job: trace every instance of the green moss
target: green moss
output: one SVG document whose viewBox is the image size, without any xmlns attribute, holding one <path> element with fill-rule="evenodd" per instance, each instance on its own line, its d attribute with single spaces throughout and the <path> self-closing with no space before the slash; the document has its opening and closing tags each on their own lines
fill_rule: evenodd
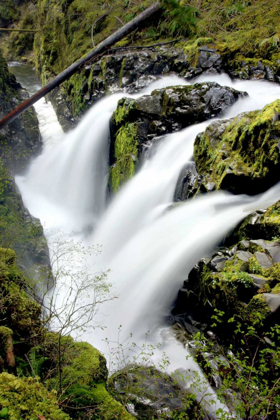
<svg viewBox="0 0 280 420">
<path fill-rule="evenodd" d="M 279 283 L 270 291 L 274 294 L 279 294 L 280 292 L 280 283 Z"/>
<path fill-rule="evenodd" d="M 234 192 L 246 192 L 253 193 L 257 191 L 262 191 L 275 182 L 280 162 L 278 148 L 278 140 L 280 133 L 280 123 L 279 119 L 280 107 L 280 99 L 264 107 L 262 111 L 254 111 L 246 114 L 242 114 L 226 124 L 221 135 L 217 130 L 219 125 L 215 123 L 208 127 L 203 134 L 198 136 L 195 142 L 194 155 L 199 172 L 206 177 L 207 182 L 214 182 L 217 189 L 229 189 Z"/>
<path fill-rule="evenodd" d="M 3 326 L 1 326 L 0 329 L 0 354 L 3 360 L 5 360 L 6 357 L 7 345 L 9 346 L 9 344 L 7 342 L 7 340 L 13 336 L 13 332 L 10 328 Z"/>
<path fill-rule="evenodd" d="M 137 124 L 129 123 L 119 129 L 116 136 L 114 151 L 115 153 L 115 163 L 110 169 L 110 179 L 109 183 L 111 188 L 113 192 L 116 192 L 119 188 L 122 185 L 129 179 L 132 177 L 135 171 L 135 165 L 137 161 L 138 155 L 137 127 Z"/>
<path fill-rule="evenodd" d="M 263 269 L 262 268 L 257 259 L 253 256 L 249 259 L 249 272 L 253 274 L 258 274 L 263 275 L 264 273 Z"/>
<path fill-rule="evenodd" d="M 12 330 L 13 331 L 14 339 L 18 341 L 18 343 L 23 342 L 25 347 L 31 343 L 33 337 L 35 337 L 41 334 L 43 329 L 41 318 L 41 306 L 31 298 L 24 290 L 28 290 L 32 293 L 29 282 L 18 269 L 15 264 L 15 254 L 12 250 L 0 249 L 0 304 L 1 308 L 0 315 L 0 324 Z"/>
<path fill-rule="evenodd" d="M 280 281 L 280 263 L 274 263 L 273 266 L 265 270 L 264 269 L 264 273 L 265 277 L 268 277 L 275 280 Z"/>
<path fill-rule="evenodd" d="M 113 119 L 116 125 L 119 126 L 123 125 L 128 121 L 131 114 L 135 109 L 135 101 L 126 98 L 119 100 L 117 108 L 113 115 Z"/>
<path fill-rule="evenodd" d="M 228 62 L 231 61 L 231 65 L 241 66 L 240 56 L 243 56 L 246 60 L 252 58 L 270 60 L 270 65 L 277 65 L 274 55 L 278 53 L 280 28 L 277 5 L 265 0 L 238 2 L 233 2 L 230 0 L 206 1 L 197 2 L 196 0 L 190 0 L 188 4 L 197 8 L 199 12 L 199 18 L 196 24 L 196 37 L 210 37 L 216 44 L 219 51 Z"/>
<path fill-rule="evenodd" d="M 80 419 L 86 412 L 82 407 L 88 407 L 86 413 L 90 415 L 92 420 L 99 419 L 108 420 L 121 419 L 130 420 L 134 417 L 127 413 L 123 406 L 111 397 L 106 388 L 107 375 L 106 362 L 102 354 L 88 343 L 80 342 L 74 342 L 71 337 L 63 337 L 61 341 L 61 363 L 62 367 L 61 374 L 61 381 L 64 392 L 63 398 L 67 401 L 67 411 L 72 419 Z M 58 346 L 59 334 L 47 334 L 45 345 L 45 354 L 48 354 L 53 363 L 54 368 L 51 380 L 47 380 L 47 387 L 50 389 L 56 389 L 59 393 L 60 382 L 58 372 L 58 365 L 57 361 L 58 355 Z"/>
<path fill-rule="evenodd" d="M 69 419 L 68 415 L 62 412 L 59 408 L 55 392 L 48 392 L 37 379 L 29 378 L 18 378 L 7 373 L 2 373 L 0 376 L 0 406 L 8 410 L 8 420 L 17 420 L 25 418 L 32 419 L 39 418 L 38 416 L 45 417 L 46 420 L 65 420 Z"/>
<path fill-rule="evenodd" d="M 200 37 L 194 40 L 190 40 L 187 42 L 182 43 L 183 50 L 186 52 L 190 61 L 191 66 L 194 67 L 197 65 L 197 61 L 199 53 L 199 47 L 207 45 L 209 47 L 213 47 L 213 39 L 208 37 Z"/>
</svg>

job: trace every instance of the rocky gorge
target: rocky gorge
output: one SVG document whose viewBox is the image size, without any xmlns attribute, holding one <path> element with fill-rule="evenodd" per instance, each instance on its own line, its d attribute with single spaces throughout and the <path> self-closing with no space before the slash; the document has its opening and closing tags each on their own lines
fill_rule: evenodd
<svg viewBox="0 0 280 420">
<path fill-rule="evenodd" d="M 1 364 L 0 417 L 11 419 L 29 418 L 65 419 L 196 418 L 237 418 L 274 419 L 280 414 L 277 375 L 279 371 L 279 337 L 276 333 L 280 315 L 279 284 L 279 199 L 276 184 L 279 180 L 279 84 L 278 42 L 273 34 L 253 55 L 242 46 L 234 52 L 219 39 L 197 37 L 190 40 L 180 39 L 177 43 L 139 50 L 129 49 L 131 38 L 114 53 L 84 67 L 50 97 L 63 128 L 70 131 L 63 144 L 71 144 L 71 130 L 79 136 L 79 121 L 87 111 L 92 113 L 82 127 L 84 138 L 98 129 L 89 122 L 108 114 L 107 128 L 104 134 L 108 164 L 104 173 L 109 182 L 102 194 L 111 205 L 103 218 L 94 223 L 85 219 L 84 236 L 104 245 L 102 263 L 125 280 L 129 277 L 143 289 L 132 288 L 117 299 L 125 309 L 125 298 L 136 303 L 131 314 L 139 310 L 133 295 L 146 296 L 146 309 L 138 312 L 144 329 L 147 312 L 153 320 L 152 296 L 146 295 L 147 283 L 141 283 L 145 276 L 148 283 L 162 278 L 161 288 L 155 294 L 162 302 L 164 293 L 169 295 L 163 314 L 174 333 L 200 364 L 214 390 L 226 405 L 213 411 L 211 403 L 197 405 L 197 394 L 186 390 L 180 378 L 162 372 L 151 356 L 146 366 L 129 365 L 109 378 L 104 356 L 91 345 L 98 341 L 98 334 L 93 333 L 91 344 L 75 341 L 69 336 L 54 332 L 47 319 L 30 283 L 45 277 L 49 286 L 53 284 L 48 247 L 40 222 L 25 208 L 13 179 L 14 174 L 20 174 L 43 149 L 34 110 L 26 114 L 1 134 L 2 185 L 1 214 L 1 265 L 2 269 Z M 69 44 L 69 27 L 59 25 L 72 7 L 80 17 L 76 2 L 50 2 L 48 10 L 43 0 L 37 4 L 40 23 L 48 28 L 47 36 L 35 36 L 35 60 L 43 81 L 53 76 L 66 59 L 53 39 L 59 34 L 60 43 Z M 266 105 L 243 112 L 242 105 L 254 92 L 239 88 L 195 78 L 202 75 L 209 78 L 224 72 L 231 77 L 274 84 L 276 93 Z M 45 168 L 38 160 L 42 173 L 38 172 L 35 159 L 33 175 L 22 174 L 28 187 L 30 178 L 36 174 L 48 188 L 47 176 L 51 187 L 57 182 L 60 186 L 58 194 L 65 196 L 70 192 L 57 179 L 60 161 L 68 152 L 62 147 Z M 25 95 L 1 59 L 1 102 L 3 115 Z M 212 193 L 218 190 L 233 193 L 231 214 L 226 228 L 217 221 L 228 207 L 227 196 L 214 193 L 212 215 L 207 221 L 201 210 Z M 193 238 L 193 248 L 200 250 L 192 257 L 191 246 L 181 259 L 189 260 L 188 265 L 177 259 L 170 267 L 163 263 L 175 249 L 178 254 L 183 235 Z M 117 92 L 120 96 L 115 106 L 105 111 L 105 106 L 96 117 L 90 108 L 104 97 Z M 177 144 L 177 157 L 170 146 L 162 173 L 153 160 L 163 149 L 166 139 Z M 186 138 L 195 124 L 200 124 L 194 132 L 194 148 L 181 149 L 176 135 Z M 158 266 L 149 268 L 145 260 L 133 259 L 148 247 L 153 259 L 163 256 Z M 141 236 L 152 221 L 159 224 L 154 243 L 145 242 Z M 160 225 L 160 219 L 174 222 L 173 217 L 178 220 L 178 234 L 169 233 L 169 240 L 159 233 L 165 229 L 168 236 L 169 225 Z M 251 196 L 249 203 L 256 210 L 239 209 L 239 193 Z M 190 213 L 181 218 L 186 202 L 196 206 L 197 222 Z M 139 177 L 155 167 L 159 172 L 157 180 L 152 174 L 140 184 Z M 80 237 L 79 223 L 85 213 L 75 212 L 75 235 Z M 137 213 L 128 201 L 120 203 L 130 187 L 134 194 L 128 199 L 138 207 Z M 160 76 L 182 77 L 161 87 Z M 197 226 L 197 234 L 183 226 L 187 217 Z M 172 158 L 175 167 L 172 184 L 163 177 L 172 167 Z M 87 185 L 86 190 L 99 199 L 99 190 Z M 234 376 L 242 371 L 244 376 L 235 389 Z M 71 175 L 70 195 L 75 195 L 75 179 Z M 258 195 L 272 188 L 271 197 L 263 199 Z M 78 171 L 74 158 L 79 153 L 73 146 L 72 167 Z M 209 362 L 209 349 L 202 345 L 209 343 L 215 362 Z M 30 203 L 21 182 L 20 187 L 25 203 Z M 100 26 L 100 35 L 109 28 L 105 20 Z M 13 407 L 11 392 L 22 402 Z M 125 235 L 139 242 L 143 240 L 142 248 L 129 241 Z M 260 387 L 263 399 L 257 400 L 255 386 Z M 200 225 L 204 226 L 205 235 L 199 243 Z M 152 81 L 160 84 L 153 89 L 144 90 Z M 255 195 L 259 198 L 264 209 L 253 203 Z M 212 232 L 214 240 L 208 247 L 204 246 Z M 146 27 L 137 42 L 145 41 Z M 237 106 L 240 111 L 230 116 L 231 109 Z M 222 372 L 234 377 L 228 383 Z M 122 265 L 127 269 L 118 274 L 117 267 Z M 100 145 L 95 151 L 103 160 Z M 37 390 L 33 401 L 28 393 Z M 131 253 L 125 253 L 125 246 L 131 247 Z M 234 20 L 240 12 L 231 12 Z M 252 389 L 248 384 L 248 377 L 252 379 Z M 112 243 L 103 243 L 108 236 Z M 63 174 L 69 175 L 65 164 Z M 131 264 L 123 265 L 131 257 Z M 226 396 L 225 388 L 233 397 Z M 44 200 L 39 194 L 35 200 Z M 207 229 L 213 222 L 213 231 Z M 242 361 L 250 367 L 249 373 Z M 133 263 L 138 270 L 132 271 Z"/>
</svg>

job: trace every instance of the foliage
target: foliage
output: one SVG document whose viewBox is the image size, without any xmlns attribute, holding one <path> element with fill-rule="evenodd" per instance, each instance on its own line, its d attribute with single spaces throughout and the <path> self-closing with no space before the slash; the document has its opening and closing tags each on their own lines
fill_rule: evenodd
<svg viewBox="0 0 280 420">
<path fill-rule="evenodd" d="M 231 408 L 230 413 L 221 413 L 224 419 L 230 419 L 241 418 L 245 420 L 255 420 L 269 416 L 269 418 L 276 419 L 280 413 L 279 409 L 280 395 L 280 382 L 279 378 L 280 368 L 280 328 L 277 324 L 264 334 L 260 336 L 254 326 L 245 327 L 240 322 L 237 326 L 235 333 L 242 335 L 241 347 L 237 348 L 232 345 L 227 348 L 222 345 L 216 340 L 208 340 L 199 332 L 194 338 L 195 357 L 206 373 L 211 384 L 217 387 L 217 381 L 214 382 L 213 378 L 219 378 L 217 392 L 218 396 L 222 401 L 226 400 Z M 224 323 L 224 313 L 221 311 L 216 311 L 216 315 L 213 316 L 214 323 Z"/>
<path fill-rule="evenodd" d="M 69 419 L 68 415 L 62 412 L 59 408 L 55 392 L 48 392 L 37 379 L 29 378 L 19 378 L 7 373 L 0 373 L 0 418 L 5 418 L 8 420 L 17 420 L 25 418 L 32 420 L 38 419 L 39 416 L 43 417 L 47 420 L 65 420 Z"/>
<path fill-rule="evenodd" d="M 197 19 L 198 11 L 195 7 L 190 6 L 188 2 L 184 1 L 172 0 L 162 0 L 162 4 L 164 12 L 159 25 L 159 31 L 162 35 L 175 37 L 182 36 L 187 36 L 195 32 Z"/>
</svg>

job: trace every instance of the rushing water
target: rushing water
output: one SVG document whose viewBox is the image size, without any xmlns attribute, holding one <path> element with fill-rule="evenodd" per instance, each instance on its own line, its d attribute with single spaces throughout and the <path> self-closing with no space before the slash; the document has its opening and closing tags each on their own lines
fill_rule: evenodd
<svg viewBox="0 0 280 420">
<path fill-rule="evenodd" d="M 118 342 L 118 326 L 122 324 L 122 337 L 127 338 L 131 332 L 134 340 L 140 345 L 145 339 L 145 334 L 150 331 L 148 339 L 151 344 L 162 342 L 162 348 L 154 350 L 152 357 L 157 364 L 165 351 L 170 363 L 168 371 L 192 369 L 202 374 L 192 360 L 186 361 L 187 351 L 174 337 L 164 321 L 182 283 L 195 263 L 203 256 L 210 255 L 215 246 L 220 242 L 229 230 L 253 210 L 269 206 L 280 198 L 280 189 L 278 185 L 258 197 L 235 196 L 225 193 L 212 193 L 169 209 L 172 204 L 177 180 L 182 167 L 192 159 L 193 143 L 196 135 L 205 129 L 210 122 L 194 125 L 180 132 L 166 136 L 154 149 L 137 173 L 116 195 L 106 208 L 106 190 L 108 171 L 108 134 L 109 120 L 122 94 L 117 94 L 98 102 L 85 116 L 79 125 L 71 132 L 60 137 L 53 141 L 52 122 L 45 131 L 46 146 L 43 154 L 33 161 L 26 176 L 16 178 L 25 203 L 31 213 L 40 218 L 45 228 L 46 235 L 49 241 L 59 231 L 66 233 L 76 242 L 81 240 L 84 246 L 102 245 L 102 254 L 96 259 L 94 269 L 98 272 L 109 269 L 108 280 L 112 285 L 112 295 L 118 297 L 103 304 L 95 320 L 98 325 L 105 325 L 105 331 L 99 329 L 83 334 L 84 338 L 106 354 L 107 346 L 103 338 Z M 202 77 L 196 81 L 214 81 L 249 93 L 249 97 L 238 101 L 223 117 L 228 118 L 242 112 L 257 109 L 280 97 L 280 86 L 266 82 L 244 81 L 233 83 L 226 75 Z M 140 94 L 148 93 L 156 88 L 187 83 L 175 77 L 168 77 L 154 83 Z M 57 305 L 63 304 L 63 296 L 57 295 Z M 218 402 L 216 408 L 212 405 L 208 410 L 213 413 L 219 406 Z"/>
</svg>

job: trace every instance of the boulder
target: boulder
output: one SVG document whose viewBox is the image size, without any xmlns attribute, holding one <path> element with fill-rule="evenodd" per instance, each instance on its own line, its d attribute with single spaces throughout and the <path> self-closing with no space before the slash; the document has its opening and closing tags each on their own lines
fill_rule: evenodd
<svg viewBox="0 0 280 420">
<path fill-rule="evenodd" d="M 195 141 L 194 156 L 199 175 L 204 176 L 205 180 L 205 185 L 213 184 L 215 189 L 224 189 L 232 192 L 236 194 L 245 193 L 252 195 L 264 191 L 276 183 L 280 178 L 280 156 L 279 152 L 280 142 L 280 99 L 266 106 L 260 111 L 255 111 L 241 114 L 235 118 L 224 121 L 218 121 L 213 123 L 202 133 L 198 135 Z"/>
<path fill-rule="evenodd" d="M 250 248 L 254 247 L 255 249 L 259 247 L 266 249 L 266 253 L 272 258 L 274 262 L 279 262 L 280 254 L 280 245 L 278 241 L 273 242 L 273 245 L 269 242 L 267 246 L 265 240 L 271 241 L 273 239 L 280 237 L 280 200 L 266 210 L 259 210 L 252 213 L 234 229 L 226 240 L 227 244 L 232 244 L 238 241 L 243 240 L 248 243 L 247 248 L 250 246 Z M 258 238 L 263 238 L 261 243 Z"/>
<path fill-rule="evenodd" d="M 125 98 L 120 100 L 111 121 L 110 130 L 111 134 L 110 153 L 110 163 L 111 167 L 110 184 L 111 189 L 115 191 L 129 178 L 133 175 L 137 161 L 149 143 L 156 136 L 160 136 L 180 130 L 185 127 L 209 119 L 222 113 L 238 99 L 246 94 L 227 87 L 221 87 L 217 83 L 209 82 L 195 85 L 170 87 L 153 91 L 150 95 L 146 95 L 137 99 Z"/>
<path fill-rule="evenodd" d="M 114 397 L 124 404 L 125 401 L 128 410 L 139 419 L 148 419 L 175 418 L 180 417 L 180 412 L 183 415 L 188 414 L 192 419 L 192 413 L 198 410 L 201 415 L 199 418 L 208 419 L 208 416 L 199 409 L 192 396 L 188 395 L 187 391 L 179 385 L 180 377 L 176 381 L 175 374 L 173 378 L 168 375 L 158 370 L 154 367 L 146 366 L 130 365 L 112 376 L 109 381 L 109 390 Z"/>
</svg>

